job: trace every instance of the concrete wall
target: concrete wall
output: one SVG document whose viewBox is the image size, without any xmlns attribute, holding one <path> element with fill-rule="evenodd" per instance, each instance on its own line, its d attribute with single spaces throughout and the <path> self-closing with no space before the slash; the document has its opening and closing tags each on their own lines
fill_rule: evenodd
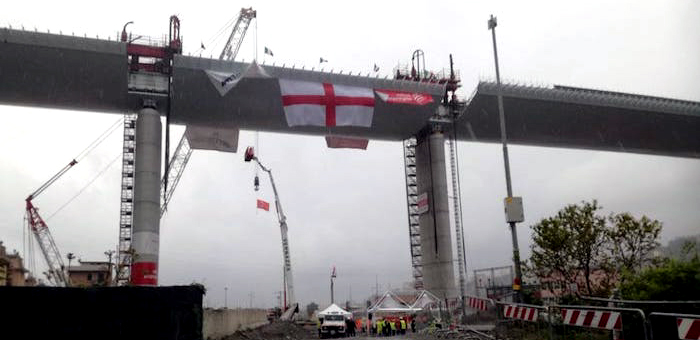
<svg viewBox="0 0 700 340">
<path fill-rule="evenodd" d="M 218 339 L 231 334 L 238 330 L 256 327 L 261 325 L 267 323 L 267 311 L 262 309 L 205 309 L 203 316 L 203 335 L 204 339 Z"/>
</svg>

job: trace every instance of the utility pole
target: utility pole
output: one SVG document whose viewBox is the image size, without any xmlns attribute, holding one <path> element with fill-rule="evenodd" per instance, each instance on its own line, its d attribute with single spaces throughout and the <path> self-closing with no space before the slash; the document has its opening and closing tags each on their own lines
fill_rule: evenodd
<svg viewBox="0 0 700 340">
<path fill-rule="evenodd" d="M 251 291 L 248 295 L 249 297 L 249 308 L 251 309 L 253 308 L 253 304 L 254 292 Z"/>
<path fill-rule="evenodd" d="M 334 265 L 330 278 L 330 286 L 331 300 L 331 304 L 335 303 L 334 302 L 334 279 L 336 276 L 336 270 Z"/>
<path fill-rule="evenodd" d="M 225 301 L 224 308 L 227 309 L 227 293 L 228 287 L 226 287 L 224 288 L 225 294 Z"/>
<path fill-rule="evenodd" d="M 378 275 L 375 275 L 375 295 L 377 298 L 378 300 L 378 291 L 379 287 L 378 280 Z"/>
<path fill-rule="evenodd" d="M 497 19 L 492 14 L 488 22 L 488 28 L 492 33 L 493 48 L 496 74 L 497 88 L 497 96 L 499 115 L 500 131 L 503 153 L 506 182 L 507 192 L 507 197 L 505 200 L 507 221 L 510 225 L 513 248 L 513 258 L 515 270 L 515 277 L 513 281 L 514 302 L 521 302 L 520 290 L 521 286 L 521 267 L 518 243 L 516 227 L 516 222 L 522 222 L 523 217 L 517 218 L 512 218 L 509 213 L 509 209 L 511 209 L 519 203 L 520 215 L 522 215 L 522 202 L 521 198 L 513 198 L 512 193 L 511 178 L 507 143 L 505 117 L 504 111 L 498 58 L 495 29 L 497 25 Z"/>
<path fill-rule="evenodd" d="M 109 277 L 106 279 L 107 285 L 111 285 L 112 283 L 112 277 L 111 279 L 112 271 L 112 257 L 115 252 L 114 250 L 109 250 L 104 252 L 104 253 L 108 258 L 108 272 L 110 277 Z"/>
<path fill-rule="evenodd" d="M 67 282 L 71 283 L 70 282 L 70 277 L 71 263 L 72 261 L 75 257 L 74 253 L 68 253 L 66 256 L 68 260 L 68 278 Z M 60 269 L 63 270 L 63 268 Z"/>
</svg>

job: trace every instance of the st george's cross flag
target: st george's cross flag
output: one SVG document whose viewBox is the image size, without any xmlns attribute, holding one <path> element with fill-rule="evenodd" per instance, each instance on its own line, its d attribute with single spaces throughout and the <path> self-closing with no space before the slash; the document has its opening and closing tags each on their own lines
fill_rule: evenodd
<svg viewBox="0 0 700 340">
<path fill-rule="evenodd" d="M 375 102 L 373 89 L 369 88 L 350 86 L 327 83 L 279 79 L 285 116 L 288 126 L 323 126 L 327 127 L 342 126 L 352 126 L 371 127 Z"/>
</svg>

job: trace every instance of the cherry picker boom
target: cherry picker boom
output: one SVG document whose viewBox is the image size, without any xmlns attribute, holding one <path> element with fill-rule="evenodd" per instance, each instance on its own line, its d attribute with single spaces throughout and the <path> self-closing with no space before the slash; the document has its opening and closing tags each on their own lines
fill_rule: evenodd
<svg viewBox="0 0 700 340">
<path fill-rule="evenodd" d="M 285 289 L 287 294 L 289 309 L 294 310 L 291 312 L 292 316 L 297 307 L 295 299 L 289 246 L 288 239 L 288 229 L 286 220 L 276 186 L 270 169 L 264 166 L 254 154 L 254 150 L 252 147 L 248 147 L 245 152 L 244 159 L 247 163 L 253 160 L 260 166 L 260 168 L 268 174 L 275 198 L 275 206 L 281 232 L 283 256 Z"/>
</svg>

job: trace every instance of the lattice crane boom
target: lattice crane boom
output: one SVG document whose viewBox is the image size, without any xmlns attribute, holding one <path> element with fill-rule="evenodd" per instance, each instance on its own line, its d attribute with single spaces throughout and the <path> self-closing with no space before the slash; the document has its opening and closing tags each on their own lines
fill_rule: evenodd
<svg viewBox="0 0 700 340">
<path fill-rule="evenodd" d="M 40 215 L 37 208 L 33 205 L 32 200 L 36 198 L 78 162 L 74 158 L 68 164 L 25 199 L 26 205 L 26 217 L 28 225 L 36 239 L 39 245 L 45 260 L 49 268 L 49 272 L 54 281 L 57 286 L 70 286 L 69 278 L 66 274 L 63 259 L 46 223 Z"/>
<path fill-rule="evenodd" d="M 251 22 L 256 16 L 256 11 L 251 8 L 242 8 L 225 45 L 220 55 L 219 59 L 229 61 L 234 60 L 239 50 L 249 26 Z"/>
<path fill-rule="evenodd" d="M 188 161 L 193 151 L 190 145 L 186 132 L 182 137 L 169 163 L 168 172 L 163 178 L 161 184 L 161 197 L 164 197 L 161 207 L 160 214 L 162 217 L 167 209 L 167 205 L 172 197 L 182 175 L 186 167 Z M 166 177 L 169 184 L 166 191 L 165 187 Z"/>
</svg>

